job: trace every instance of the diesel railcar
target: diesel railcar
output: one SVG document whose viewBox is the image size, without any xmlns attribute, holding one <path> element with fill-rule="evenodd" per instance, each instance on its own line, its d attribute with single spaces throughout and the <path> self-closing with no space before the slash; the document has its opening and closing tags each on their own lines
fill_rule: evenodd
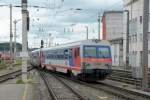
<svg viewBox="0 0 150 100">
<path fill-rule="evenodd" d="M 34 66 L 38 66 L 44 69 L 57 71 L 60 72 L 67 73 L 68 75 L 75 76 L 83 80 L 88 81 L 93 81 L 102 80 L 106 78 L 111 72 L 112 61 L 111 54 L 111 50 L 109 42 L 102 40 L 101 41 L 95 40 L 85 40 L 83 41 L 75 42 L 62 45 L 59 45 L 54 47 L 44 48 L 39 49 L 31 52 L 31 64 Z"/>
</svg>

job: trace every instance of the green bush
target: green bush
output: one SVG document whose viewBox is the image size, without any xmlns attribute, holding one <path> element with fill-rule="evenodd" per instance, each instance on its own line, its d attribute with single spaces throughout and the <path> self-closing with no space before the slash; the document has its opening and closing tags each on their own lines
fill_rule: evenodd
<svg viewBox="0 0 150 100">
<path fill-rule="evenodd" d="M 25 83 L 21 80 L 23 79 L 20 79 L 16 81 L 16 84 L 23 84 Z"/>
<path fill-rule="evenodd" d="M 16 61 L 16 65 L 21 65 L 22 63 L 22 59 L 17 59 Z"/>
</svg>

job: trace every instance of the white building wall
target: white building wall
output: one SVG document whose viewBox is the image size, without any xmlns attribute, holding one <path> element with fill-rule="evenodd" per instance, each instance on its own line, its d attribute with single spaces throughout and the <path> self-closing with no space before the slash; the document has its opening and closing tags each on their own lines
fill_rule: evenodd
<svg viewBox="0 0 150 100">
<path fill-rule="evenodd" d="M 121 38 L 123 34 L 122 35 L 123 31 L 123 17 L 122 13 L 108 13 L 104 16 L 106 16 L 106 23 L 107 37 L 106 35 L 107 40 L 111 40 L 119 38 Z"/>
<path fill-rule="evenodd" d="M 119 50 L 122 49 L 123 46 L 124 45 L 118 42 L 119 43 L 113 43 L 113 41 L 120 41 L 118 40 L 123 39 L 123 33 L 122 35 L 123 31 L 123 13 L 121 12 L 117 13 L 119 12 L 107 12 L 109 13 L 105 13 L 106 23 L 106 30 L 107 34 L 106 35 L 106 39 L 111 41 L 112 47 L 112 65 L 115 66 L 123 66 L 123 52 Z"/>
<path fill-rule="evenodd" d="M 130 14 L 129 12 L 130 18 L 130 28 L 129 45 L 129 52 L 130 52 L 129 56 L 130 62 L 129 62 L 132 67 L 140 67 L 142 66 L 142 62 L 143 40 L 143 1 L 145 0 L 134 0 L 136 1 L 128 5 L 125 5 L 131 1 L 132 0 L 123 0 L 124 2 L 124 10 L 129 10 Z M 124 14 L 123 23 L 123 33 L 125 34 L 124 37 L 124 42 L 125 44 L 126 42 L 126 14 Z M 126 56 L 126 52 L 125 54 L 126 50 L 125 52 L 126 48 L 126 45 L 125 47 L 126 43 L 123 47 L 124 49 L 123 56 L 124 54 L 123 60 L 125 64 Z M 149 68 L 150 66 L 150 56 L 149 57 Z M 150 50 L 150 41 L 149 43 L 149 50 Z M 149 55 L 150 55 L 150 51 L 149 51 Z M 150 27 L 150 25 L 148 26 Z M 150 28 L 149 29 L 150 32 Z"/>
</svg>

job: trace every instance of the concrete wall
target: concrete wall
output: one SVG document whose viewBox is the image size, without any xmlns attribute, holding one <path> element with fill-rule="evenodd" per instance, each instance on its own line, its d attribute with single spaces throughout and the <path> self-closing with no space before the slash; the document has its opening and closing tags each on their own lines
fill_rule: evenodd
<svg viewBox="0 0 150 100">
<path fill-rule="evenodd" d="M 143 0 L 133 0 L 135 1 L 131 3 L 131 0 L 124 0 L 124 10 L 129 10 L 130 14 L 129 12 L 130 18 L 130 23 L 129 27 L 130 25 L 129 41 L 129 56 L 130 62 L 129 62 L 132 67 L 141 67 L 142 65 L 142 61 L 143 45 Z M 127 17 L 125 13 L 124 12 L 123 19 L 123 30 L 124 36 L 123 34 L 124 42 L 125 43 L 126 43 L 126 17 Z M 124 55 L 123 60 L 125 64 L 126 56 L 126 52 L 125 54 L 126 47 L 124 43 L 123 48 L 124 48 L 123 55 Z M 150 50 L 149 52 L 149 68 L 150 66 Z M 149 51 L 150 49 L 150 41 L 149 42 Z M 149 32 L 150 30 L 150 24 L 149 26 Z M 150 40 L 150 38 L 148 39 Z"/>
<path fill-rule="evenodd" d="M 123 25 L 122 27 L 123 23 L 123 14 L 121 13 L 109 13 L 105 15 L 106 17 L 106 31 L 107 33 L 106 38 L 107 40 L 111 40 L 119 38 L 121 38 L 123 34 L 122 35 L 123 31 L 122 33 L 123 29 Z"/>
<path fill-rule="evenodd" d="M 122 12 L 114 11 L 107 11 L 109 12 L 105 12 L 103 18 L 102 22 L 103 24 L 103 34 L 107 37 L 102 38 L 108 40 L 111 42 L 112 56 L 112 65 L 115 66 L 123 66 L 123 50 L 122 52 L 123 47 L 123 43 L 121 42 L 120 43 L 120 39 L 122 41 L 123 37 L 123 14 Z"/>
</svg>

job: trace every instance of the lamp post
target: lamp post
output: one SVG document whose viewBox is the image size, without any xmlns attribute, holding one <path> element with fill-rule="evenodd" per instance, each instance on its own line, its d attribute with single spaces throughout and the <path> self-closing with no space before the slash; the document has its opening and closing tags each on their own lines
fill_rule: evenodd
<svg viewBox="0 0 150 100">
<path fill-rule="evenodd" d="M 17 22 L 18 22 L 22 19 L 17 19 L 19 20 L 15 20 L 13 21 L 14 25 L 14 61 L 16 64 L 16 37 L 17 39 L 16 33 L 17 29 L 16 26 Z"/>
<path fill-rule="evenodd" d="M 125 10 L 122 12 L 126 12 L 127 14 L 127 19 L 126 32 L 126 66 L 125 71 L 129 66 L 129 10 Z"/>
<path fill-rule="evenodd" d="M 100 20 L 102 19 L 99 19 L 103 16 L 100 16 L 99 12 L 98 15 L 98 40 L 100 40 L 100 33 L 101 25 Z"/>
<path fill-rule="evenodd" d="M 88 40 L 89 29 L 88 26 L 85 26 L 86 30 L 86 40 Z"/>
<path fill-rule="evenodd" d="M 148 33 L 149 19 L 149 0 L 144 0 L 143 5 L 143 60 L 142 75 L 143 77 L 142 82 L 142 89 L 147 89 L 148 87 Z"/>
<path fill-rule="evenodd" d="M 12 67 L 12 60 L 13 56 L 12 51 L 12 40 L 13 36 L 12 31 L 12 4 L 10 4 L 10 63 L 11 61 L 10 66 L 10 70 Z"/>
<path fill-rule="evenodd" d="M 12 4 L 8 5 L 0 5 L 0 7 L 6 6 L 10 8 L 10 13 L 9 18 L 10 16 L 9 20 L 10 18 L 10 25 L 9 23 L 10 27 L 10 65 L 9 69 L 12 69 L 12 64 L 13 54 L 12 50 L 13 52 L 12 47 L 12 40 L 13 36 L 12 31 Z"/>
</svg>

